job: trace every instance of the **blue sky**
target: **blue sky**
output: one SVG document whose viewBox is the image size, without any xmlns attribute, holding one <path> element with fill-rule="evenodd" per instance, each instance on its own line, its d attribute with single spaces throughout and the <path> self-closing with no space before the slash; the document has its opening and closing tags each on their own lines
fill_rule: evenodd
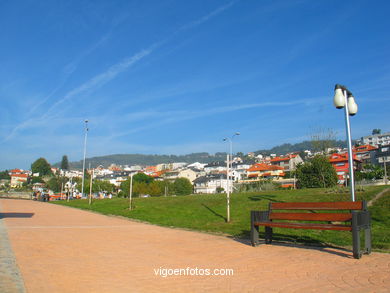
<svg viewBox="0 0 390 293">
<path fill-rule="evenodd" d="M 332 128 L 339 139 L 345 139 L 344 115 L 331 104 L 335 83 L 345 84 L 355 95 L 360 110 L 352 120 L 352 134 L 355 139 L 370 134 L 374 127 L 390 132 L 389 114 L 390 106 L 390 21 L 388 15 L 390 5 L 388 1 L 306 1 L 247 0 L 237 1 L 209 0 L 199 1 L 79 1 L 0 1 L 0 170 L 13 167 L 28 168 L 36 158 L 45 157 L 51 163 L 59 162 L 65 153 L 71 161 L 83 159 L 84 120 L 89 118 L 88 157 L 119 153 L 174 154 L 227 151 L 229 146 L 221 140 L 239 130 L 242 134 L 234 139 L 234 151 L 253 151 L 288 142 L 293 143 L 308 139 L 313 128 Z"/>
</svg>

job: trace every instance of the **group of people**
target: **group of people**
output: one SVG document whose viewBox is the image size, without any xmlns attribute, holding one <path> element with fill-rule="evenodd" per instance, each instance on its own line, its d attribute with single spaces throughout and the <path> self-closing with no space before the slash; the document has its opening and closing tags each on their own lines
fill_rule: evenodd
<svg viewBox="0 0 390 293">
<path fill-rule="evenodd" d="M 42 192 L 38 191 L 34 191 L 31 196 L 33 200 L 44 201 L 49 201 L 50 199 L 50 195 L 47 193 Z"/>
</svg>

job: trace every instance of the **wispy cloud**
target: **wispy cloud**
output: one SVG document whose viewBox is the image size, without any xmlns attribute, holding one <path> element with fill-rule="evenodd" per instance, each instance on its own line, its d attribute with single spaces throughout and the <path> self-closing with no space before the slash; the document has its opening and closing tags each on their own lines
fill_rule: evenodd
<svg viewBox="0 0 390 293">
<path fill-rule="evenodd" d="M 224 5 L 219 7 L 210 13 L 194 21 L 184 25 L 177 31 L 180 31 L 187 30 L 198 26 L 206 22 L 212 18 L 218 15 L 234 5 L 234 4 L 238 2 L 239 1 L 232 1 Z"/>
<path fill-rule="evenodd" d="M 19 124 L 12 129 L 9 135 L 4 138 L 3 142 L 10 140 L 13 137 L 21 130 L 35 124 L 35 119 L 42 120 L 52 118 L 58 115 L 57 109 L 65 102 L 81 94 L 95 90 L 114 79 L 120 74 L 124 72 L 141 60 L 148 56 L 160 47 L 172 39 L 177 34 L 194 28 L 206 22 L 231 7 L 231 6 L 238 1 L 233 1 L 219 7 L 210 13 L 181 27 L 169 36 L 161 40 L 154 43 L 146 49 L 141 50 L 133 55 L 124 59 L 117 63 L 112 65 L 105 71 L 93 77 L 86 82 L 71 90 L 67 93 L 50 107 L 41 118 L 31 118 Z M 58 86 L 40 103 L 34 107 L 31 113 L 53 96 L 57 92 L 59 88 L 63 86 L 64 81 Z M 65 72 L 69 74 L 73 73 L 77 64 L 77 60 L 65 67 Z M 105 41 L 104 38 L 94 46 L 93 46 L 91 50 L 99 45 L 99 43 Z"/>
<path fill-rule="evenodd" d="M 179 123 L 180 122 L 214 115 L 232 112 L 239 111 L 247 109 L 260 108 L 280 106 L 288 106 L 312 103 L 308 100 L 295 100 L 297 101 L 285 102 L 271 102 L 259 103 L 243 104 L 228 106 L 217 107 L 205 110 L 193 111 L 174 111 L 154 112 L 153 115 L 154 118 L 152 123 L 146 124 L 142 126 L 134 128 L 128 131 L 119 132 L 111 134 L 110 139 L 116 138 L 139 132 L 149 129 L 158 128 L 163 125 Z M 137 116 L 143 117 L 145 113 L 141 113 Z"/>
</svg>

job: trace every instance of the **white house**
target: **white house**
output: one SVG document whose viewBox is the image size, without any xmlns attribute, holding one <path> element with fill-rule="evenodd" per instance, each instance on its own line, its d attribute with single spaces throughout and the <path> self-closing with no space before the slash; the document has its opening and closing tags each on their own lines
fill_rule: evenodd
<svg viewBox="0 0 390 293">
<path fill-rule="evenodd" d="M 214 174 L 210 175 L 204 176 L 199 177 L 194 180 L 194 193 L 203 194 L 210 194 L 217 193 L 217 189 L 218 187 L 222 188 L 226 192 L 228 188 L 228 182 L 227 178 L 225 174 Z M 233 189 L 233 182 L 231 179 L 229 183 L 229 189 L 231 193 Z"/>
</svg>

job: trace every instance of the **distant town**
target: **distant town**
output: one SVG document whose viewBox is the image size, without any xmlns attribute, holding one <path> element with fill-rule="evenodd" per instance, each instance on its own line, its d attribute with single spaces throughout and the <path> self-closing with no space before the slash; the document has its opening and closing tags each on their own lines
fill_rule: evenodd
<svg viewBox="0 0 390 293">
<path fill-rule="evenodd" d="M 134 178 L 134 194 L 141 197 L 195 194 L 206 194 L 230 192 L 249 191 L 249 187 L 266 188 L 267 184 L 279 188 L 294 188 L 305 187 L 300 185 L 297 168 L 317 156 L 323 156 L 332 166 L 337 176 L 337 182 L 339 186 L 345 185 L 348 179 L 348 154 L 346 148 L 330 147 L 329 141 L 320 140 L 313 143 L 313 149 L 281 154 L 265 154 L 250 152 L 246 154 L 240 153 L 234 154 L 229 161 L 225 160 L 206 163 L 195 162 L 191 163 L 183 162 L 162 163 L 151 166 L 141 165 L 122 165 L 112 164 L 108 167 L 98 166 L 91 168 L 86 167 L 83 180 L 83 170 L 69 168 L 68 158 L 64 156 L 60 167 L 51 167 L 43 157 L 33 163 L 31 170 L 24 170 L 16 168 L 12 170 L 5 170 L 0 173 L 0 191 L 4 194 L 8 192 L 30 192 L 35 194 L 47 194 L 49 199 L 79 198 L 83 196 L 81 189 L 86 194 L 92 194 L 96 198 L 110 198 L 114 196 L 127 196 L 130 180 Z M 366 136 L 357 141 L 353 149 L 354 169 L 356 173 L 356 181 L 366 184 L 386 184 L 387 178 L 387 168 L 386 163 L 390 162 L 390 133 L 383 133 L 378 129 L 374 129 L 371 135 Z"/>
</svg>

